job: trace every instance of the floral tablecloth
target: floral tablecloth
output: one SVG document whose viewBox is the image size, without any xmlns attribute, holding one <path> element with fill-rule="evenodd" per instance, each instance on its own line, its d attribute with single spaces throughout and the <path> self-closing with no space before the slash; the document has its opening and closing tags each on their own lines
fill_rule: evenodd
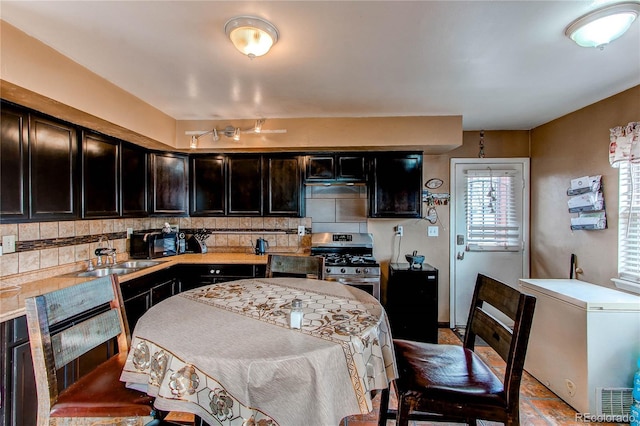
<svg viewBox="0 0 640 426">
<path fill-rule="evenodd" d="M 133 333 L 131 349 L 121 378 L 130 387 L 142 389 L 156 398 L 155 404 L 158 409 L 193 412 L 211 425 L 236 426 L 338 425 L 345 416 L 372 411 L 371 390 L 387 388 L 389 380 L 397 376 L 388 321 L 384 310 L 376 299 L 361 290 L 334 282 L 293 278 L 241 280 L 202 287 L 176 295 L 151 308 L 138 322 Z M 301 329 L 291 329 L 287 320 L 293 298 L 302 299 L 304 316 Z"/>
</svg>

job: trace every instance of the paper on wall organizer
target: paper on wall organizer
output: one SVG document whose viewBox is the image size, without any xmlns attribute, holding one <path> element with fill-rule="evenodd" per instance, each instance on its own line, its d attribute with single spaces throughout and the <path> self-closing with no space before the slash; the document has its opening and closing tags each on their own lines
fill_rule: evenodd
<svg viewBox="0 0 640 426">
<path fill-rule="evenodd" d="M 606 229 L 606 215 L 604 211 L 600 211 L 598 212 L 587 212 L 580 213 L 579 217 L 571 218 L 571 230 L 587 230 Z"/>
<path fill-rule="evenodd" d="M 596 192 L 591 192 L 571 197 L 568 201 L 569 212 L 573 213 L 578 212 L 589 211 L 604 210 L 604 199 L 601 191 Z"/>
</svg>

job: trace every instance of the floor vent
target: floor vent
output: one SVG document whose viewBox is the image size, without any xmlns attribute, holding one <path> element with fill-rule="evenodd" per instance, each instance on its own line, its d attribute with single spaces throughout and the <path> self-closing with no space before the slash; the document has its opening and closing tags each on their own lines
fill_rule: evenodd
<svg viewBox="0 0 640 426">
<path fill-rule="evenodd" d="M 632 388 L 596 388 L 596 406 L 598 415 L 606 415 L 621 416 L 628 415 L 633 402 L 632 393 Z"/>
</svg>

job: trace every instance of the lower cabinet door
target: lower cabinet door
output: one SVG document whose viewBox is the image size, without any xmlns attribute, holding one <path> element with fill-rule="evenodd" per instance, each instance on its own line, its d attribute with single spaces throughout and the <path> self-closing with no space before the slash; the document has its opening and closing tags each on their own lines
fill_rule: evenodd
<svg viewBox="0 0 640 426">
<path fill-rule="evenodd" d="M 26 426 L 31 425 L 36 425 L 36 417 L 38 403 L 37 398 L 35 379 L 31 355 L 30 345 L 28 341 L 13 348 L 11 356 L 12 360 L 11 373 L 12 379 L 10 401 L 4 401 L 3 406 L 9 402 L 11 405 L 11 417 L 6 425 Z"/>
<path fill-rule="evenodd" d="M 144 313 L 150 308 L 151 304 L 151 295 L 149 291 L 148 291 L 130 298 L 124 301 L 125 309 L 130 332 L 134 332 L 133 331 L 137 322 Z"/>
</svg>

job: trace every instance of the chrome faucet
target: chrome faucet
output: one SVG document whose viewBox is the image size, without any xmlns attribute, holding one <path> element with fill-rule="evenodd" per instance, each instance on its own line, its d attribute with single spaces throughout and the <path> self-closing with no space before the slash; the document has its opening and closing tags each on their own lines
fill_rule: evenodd
<svg viewBox="0 0 640 426">
<path fill-rule="evenodd" d="M 95 251 L 95 254 L 97 258 L 96 262 L 96 266 L 100 266 L 103 265 L 102 256 L 106 256 L 105 265 L 108 265 L 110 260 L 112 264 L 116 264 L 116 249 L 112 248 L 111 243 L 106 235 L 100 235 L 98 242 L 98 246 Z M 106 241 L 106 247 L 103 245 Z"/>
</svg>

